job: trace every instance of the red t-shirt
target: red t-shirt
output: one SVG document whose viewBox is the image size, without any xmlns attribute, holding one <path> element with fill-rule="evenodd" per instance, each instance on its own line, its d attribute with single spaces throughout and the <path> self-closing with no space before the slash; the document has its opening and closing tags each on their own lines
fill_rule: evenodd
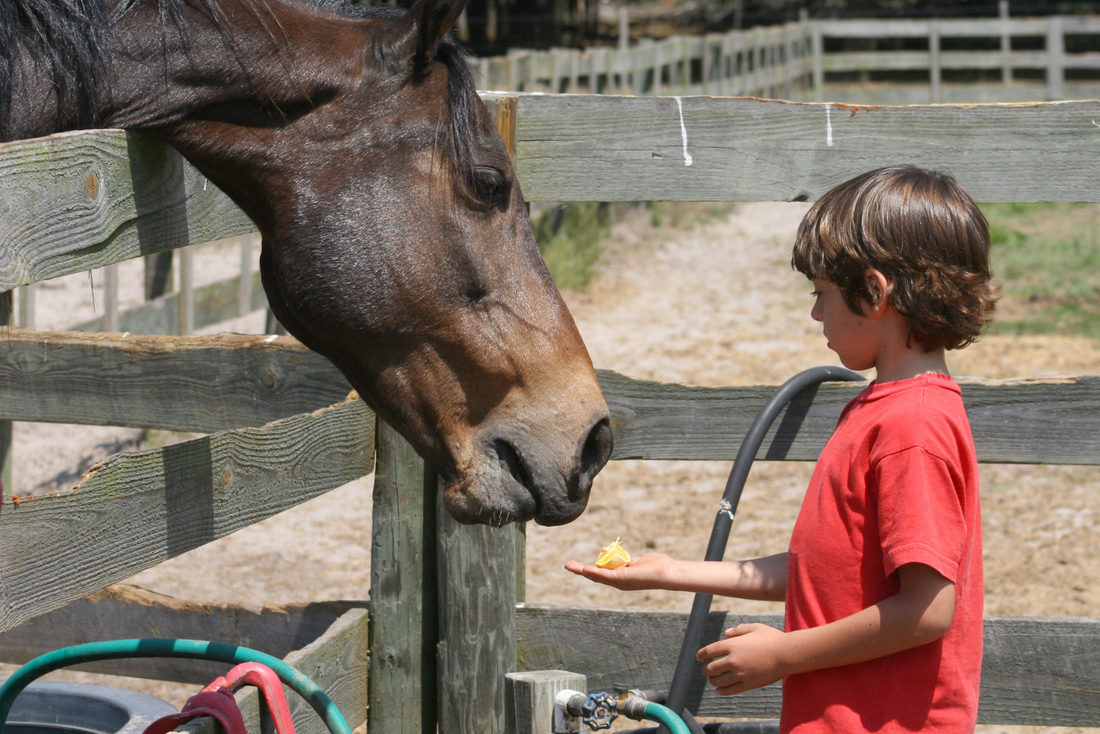
<svg viewBox="0 0 1100 734">
<path fill-rule="evenodd" d="M 958 385 L 948 376 L 930 375 L 867 387 L 846 407 L 818 462 L 792 534 L 790 546 L 785 625 L 788 631 L 817 627 L 851 615 L 898 593 L 897 569 L 907 563 L 926 563 L 955 584 L 955 611 L 949 632 L 937 641 L 871 661 L 788 676 L 784 682 L 780 732 L 797 734 L 871 732 L 973 732 L 976 720 L 981 666 L 984 591 L 978 477 L 973 441 Z"/>
</svg>

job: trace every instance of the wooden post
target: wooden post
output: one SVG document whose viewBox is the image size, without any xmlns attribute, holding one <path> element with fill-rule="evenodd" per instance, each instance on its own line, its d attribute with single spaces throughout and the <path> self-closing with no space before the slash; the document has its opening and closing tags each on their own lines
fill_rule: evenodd
<svg viewBox="0 0 1100 734">
<path fill-rule="evenodd" d="M 587 693 L 586 675 L 557 670 L 544 670 L 521 673 L 511 673 L 506 676 L 507 704 L 506 715 L 506 734 L 547 734 L 553 730 L 553 714 L 555 699 L 559 692 L 566 689 Z"/>
<path fill-rule="evenodd" d="M 13 421 L 0 420 L 0 484 L 2 484 L 2 502 L 6 505 L 11 496 L 14 486 L 12 460 Z M 14 307 L 13 291 L 0 292 L 0 326 L 10 327 L 12 323 Z"/>
<path fill-rule="evenodd" d="M 1047 67 L 1047 101 L 1060 101 L 1064 96 L 1064 37 L 1063 18 L 1059 16 L 1052 16 L 1048 18 L 1047 47 L 1048 62 Z"/>
<path fill-rule="evenodd" d="M 811 21 L 812 67 L 814 98 L 816 102 L 823 102 L 825 97 L 823 88 L 824 84 L 823 59 L 823 36 L 820 21 Z"/>
<path fill-rule="evenodd" d="M 240 278 L 238 286 L 238 316 L 244 316 L 251 312 L 252 290 L 253 279 L 252 274 L 252 255 L 253 249 L 252 234 L 243 234 L 240 240 Z"/>
<path fill-rule="evenodd" d="M 170 250 L 149 255 L 144 257 L 145 274 L 145 301 L 153 300 L 167 293 L 171 289 L 172 275 L 173 251 Z"/>
<path fill-rule="evenodd" d="M 942 100 L 940 56 L 940 41 L 939 22 L 931 19 L 929 26 L 928 44 L 929 48 L 929 68 L 932 104 L 939 104 Z"/>
<path fill-rule="evenodd" d="M 514 670 L 516 658 L 515 627 L 515 603 L 522 598 L 524 539 L 522 526 L 491 527 L 462 525 L 453 520 L 441 505 L 437 511 L 438 564 L 438 688 L 439 694 L 438 721 L 440 734 L 503 734 L 505 722 L 505 674 Z M 517 99 L 503 96 L 486 102 L 510 153 L 514 155 Z"/>
<path fill-rule="evenodd" d="M 629 47 L 629 18 L 627 6 L 620 6 L 619 11 L 619 32 L 618 47 L 620 51 L 626 51 Z"/>
<path fill-rule="evenodd" d="M 376 429 L 377 445 L 371 544 L 369 715 L 368 730 L 373 734 L 433 734 L 436 730 L 437 680 L 436 653 L 438 612 L 436 606 L 436 475 L 395 430 L 379 419 Z"/>
<path fill-rule="evenodd" d="M 104 267 L 104 331 L 110 333 L 119 332 L 119 298 L 118 265 L 112 264 Z"/>
<path fill-rule="evenodd" d="M 194 330 L 194 302 L 193 279 L 193 251 L 191 247 L 184 247 L 179 249 L 179 268 L 180 278 L 179 283 L 178 318 L 179 322 L 178 331 L 179 335 L 190 335 Z"/>
<path fill-rule="evenodd" d="M 18 324 L 21 328 L 34 329 L 36 320 L 36 284 L 33 283 L 19 288 L 19 313 Z"/>
<path fill-rule="evenodd" d="M 505 674 L 514 671 L 516 662 L 515 618 L 517 537 L 522 537 L 513 526 L 498 527 L 462 525 L 449 516 L 441 505 L 438 511 L 439 608 L 439 702 L 438 717 L 440 734 L 503 734 L 505 727 Z"/>
<path fill-rule="evenodd" d="M 1009 27 L 1009 4 L 1008 0 L 999 0 L 998 5 L 1002 28 L 1001 37 L 1001 49 L 1003 58 L 1002 67 L 1002 80 L 1005 87 L 1011 86 L 1012 82 L 1011 49 L 1011 37 Z"/>
</svg>

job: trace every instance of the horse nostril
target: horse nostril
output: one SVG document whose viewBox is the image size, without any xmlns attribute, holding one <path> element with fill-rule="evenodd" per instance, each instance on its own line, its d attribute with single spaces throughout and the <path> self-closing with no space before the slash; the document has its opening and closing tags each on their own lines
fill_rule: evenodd
<svg viewBox="0 0 1100 734">
<path fill-rule="evenodd" d="M 581 449 L 579 469 L 583 487 L 589 485 L 592 480 L 606 464 L 610 459 L 613 448 L 613 435 L 609 419 L 605 418 L 595 424 L 588 434 Z"/>
<path fill-rule="evenodd" d="M 497 456 L 498 462 L 502 469 L 533 495 L 535 487 L 527 467 L 514 447 L 506 441 L 498 439 L 493 443 Z"/>
</svg>

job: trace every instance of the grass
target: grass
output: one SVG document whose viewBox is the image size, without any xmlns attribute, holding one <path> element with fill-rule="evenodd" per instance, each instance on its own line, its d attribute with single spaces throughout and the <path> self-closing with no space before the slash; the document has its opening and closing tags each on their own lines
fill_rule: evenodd
<svg viewBox="0 0 1100 734">
<path fill-rule="evenodd" d="M 611 232 L 611 209 L 609 204 L 592 202 L 581 202 L 558 205 L 543 213 L 532 222 L 535 237 L 543 257 L 558 288 L 564 290 L 585 291 L 598 272 L 602 249 L 601 243 Z"/>
<path fill-rule="evenodd" d="M 1001 286 L 1002 298 L 988 333 L 1015 334 L 1054 334 L 1100 338 L 1100 209 L 1094 204 L 994 204 L 981 207 L 990 224 L 992 247 L 992 264 L 995 275 Z"/>
</svg>

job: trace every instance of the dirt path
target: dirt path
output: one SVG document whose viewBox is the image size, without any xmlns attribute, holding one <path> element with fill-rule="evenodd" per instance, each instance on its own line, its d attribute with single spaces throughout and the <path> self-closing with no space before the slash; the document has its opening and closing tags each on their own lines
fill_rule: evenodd
<svg viewBox="0 0 1100 734">
<path fill-rule="evenodd" d="M 804 204 L 748 204 L 717 220 L 680 227 L 652 227 L 647 211 L 633 211 L 617 224 L 606 252 L 608 264 L 589 294 L 566 296 L 597 366 L 640 378 L 704 385 L 778 383 L 807 366 L 837 362 L 809 317 L 809 284 L 787 266 L 789 247 Z M 260 524 L 136 576 L 131 582 L 171 596 L 251 604 L 366 597 L 369 591 L 370 478 L 366 478 Z M 598 477 L 588 509 L 579 521 L 563 528 L 528 527 L 527 598 L 529 602 L 624 605 L 687 611 L 691 601 L 686 595 L 656 592 L 622 593 L 596 587 L 563 571 L 566 558 L 593 559 L 601 546 L 618 536 L 633 553 L 653 549 L 688 558 L 702 558 L 716 502 L 729 469 L 727 462 L 625 462 L 614 462 Z M 1094 510 L 1100 479 L 1098 468 L 982 466 L 988 614 L 1089 616 L 1100 604 L 1100 549 Z M 729 559 L 783 551 L 812 467 L 802 463 L 759 463 L 752 471 L 727 555 Z M 949 360 L 955 374 L 1000 377 L 1100 372 L 1100 349 L 1090 340 L 1047 337 L 990 337 Z M 19 430 L 18 458 L 66 449 L 70 468 L 88 453 L 65 427 Z M 776 610 L 775 604 L 717 599 L 715 607 L 748 611 Z M 53 476 L 51 467 L 34 476 L 20 458 L 26 486 Z M 120 429 L 106 429 L 102 442 L 133 436 Z M 234 325 L 239 330 L 259 330 L 258 323 Z"/>
</svg>

